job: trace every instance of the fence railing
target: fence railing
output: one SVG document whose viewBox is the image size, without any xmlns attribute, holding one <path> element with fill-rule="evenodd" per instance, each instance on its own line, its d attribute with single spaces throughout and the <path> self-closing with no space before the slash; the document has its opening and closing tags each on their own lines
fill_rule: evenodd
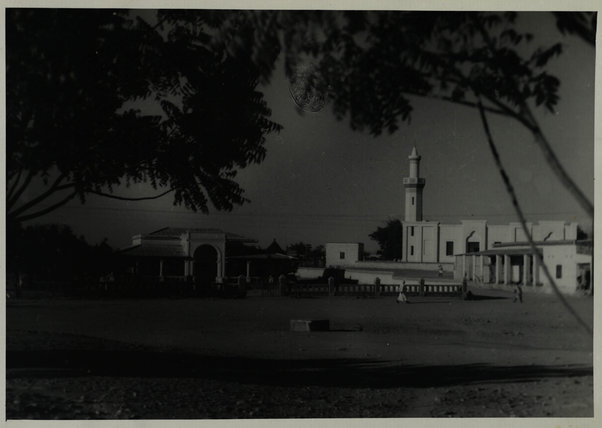
<svg viewBox="0 0 602 428">
<path fill-rule="evenodd" d="M 302 297 L 303 296 L 347 295 L 379 296 L 380 295 L 394 295 L 400 292 L 400 286 L 383 284 L 379 285 L 369 284 L 340 284 L 330 288 L 328 284 L 320 283 L 312 284 L 291 284 L 290 287 L 289 295 Z M 412 296 L 454 296 L 461 297 L 463 293 L 462 284 L 406 284 L 404 294 Z"/>
</svg>

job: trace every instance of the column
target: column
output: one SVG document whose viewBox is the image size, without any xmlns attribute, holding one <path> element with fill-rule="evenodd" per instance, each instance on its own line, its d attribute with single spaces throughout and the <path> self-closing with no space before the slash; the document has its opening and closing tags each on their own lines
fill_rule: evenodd
<svg viewBox="0 0 602 428">
<path fill-rule="evenodd" d="M 403 232 L 402 241 L 403 239 L 402 246 L 402 261 L 408 262 L 408 227 L 404 224 L 402 223 L 404 227 L 403 228 Z"/>
<path fill-rule="evenodd" d="M 159 276 L 162 281 L 164 274 L 164 261 L 165 260 L 161 259 L 159 261 Z"/>
<path fill-rule="evenodd" d="M 527 285 L 528 284 L 529 276 L 529 267 L 530 269 L 529 255 L 525 254 L 523 256 L 523 285 Z"/>
<path fill-rule="evenodd" d="M 501 270 L 501 266 L 502 260 L 500 255 L 496 255 L 495 258 L 496 259 L 495 266 L 495 283 L 498 284 L 500 283 Z"/>
<path fill-rule="evenodd" d="M 217 276 L 215 280 L 217 284 L 221 284 L 223 281 L 224 271 L 224 267 L 222 261 L 222 257 L 220 253 L 218 252 L 217 258 L 216 267 Z"/>
<path fill-rule="evenodd" d="M 472 267 L 471 272 L 472 270 L 472 275 L 471 279 L 474 281 L 475 280 L 476 272 L 476 256 L 474 253 L 472 256 Z"/>
<path fill-rule="evenodd" d="M 511 273 L 512 275 L 511 268 L 511 260 L 509 255 L 504 255 L 504 282 L 503 282 L 506 286 L 510 281 L 511 283 Z"/>
<path fill-rule="evenodd" d="M 425 248 L 424 250 L 424 247 L 423 226 L 418 226 L 420 231 L 420 241 L 419 239 L 420 245 L 420 260 L 421 264 L 423 261 Z"/>
<path fill-rule="evenodd" d="M 251 272 L 251 262 L 249 259 L 246 263 L 246 278 L 247 282 L 250 282 L 251 280 L 250 274 Z"/>
<path fill-rule="evenodd" d="M 537 285 L 539 282 L 539 258 L 535 255 L 533 255 L 533 285 Z"/>
<path fill-rule="evenodd" d="M 484 284 L 485 283 L 484 268 L 484 257 L 482 254 L 480 257 L 480 270 L 481 280 Z"/>
<path fill-rule="evenodd" d="M 466 254 L 463 254 L 462 257 L 462 278 L 465 278 L 466 274 Z"/>
</svg>

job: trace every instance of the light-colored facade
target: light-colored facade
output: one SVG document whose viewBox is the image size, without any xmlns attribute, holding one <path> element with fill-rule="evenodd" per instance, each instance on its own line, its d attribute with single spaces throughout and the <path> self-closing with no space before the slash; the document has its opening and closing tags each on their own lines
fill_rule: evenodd
<svg viewBox="0 0 602 428">
<path fill-rule="evenodd" d="M 414 147 L 409 157 L 409 176 L 403 179 L 405 194 L 402 257 L 401 262 L 392 266 L 378 265 L 385 269 L 421 269 L 454 271 L 454 279 L 461 281 L 465 276 L 470 280 L 483 283 L 514 284 L 549 286 L 549 282 L 542 274 L 542 269 L 527 244 L 527 238 L 520 222 L 505 224 L 490 224 L 484 219 L 467 219 L 455 224 L 445 224 L 435 221 L 423 220 L 422 200 L 426 180 L 420 176 L 420 157 Z M 537 221 L 526 225 L 556 283 L 563 292 L 574 292 L 579 281 L 582 286 L 591 275 L 592 263 L 592 241 L 578 241 L 578 224 L 574 222 L 554 221 Z M 362 262 L 352 249 L 359 244 L 327 244 L 327 265 L 346 267 L 356 269 L 374 269 L 368 262 Z"/>
<path fill-rule="evenodd" d="M 552 284 L 545 274 L 542 266 L 527 242 L 500 243 L 493 248 L 480 252 L 457 255 L 454 269 L 455 279 L 460 280 L 464 278 L 481 283 L 490 284 L 502 284 L 506 285 L 519 284 L 529 287 L 543 287 L 547 289 Z M 556 241 L 535 241 L 536 247 L 542 256 L 545 266 L 560 291 L 569 294 L 580 289 L 589 290 L 591 285 L 592 242 L 585 240 L 581 241 L 571 240 L 560 240 Z"/>
<path fill-rule="evenodd" d="M 403 253 L 402 260 L 406 262 L 433 263 L 454 263 L 456 254 L 469 253 L 492 249 L 496 245 L 503 243 L 526 242 L 526 237 L 520 223 L 512 223 L 505 225 L 489 225 L 486 220 L 463 220 L 458 224 L 442 224 L 438 222 L 422 221 L 418 222 L 408 221 L 403 221 Z M 568 223 L 561 221 L 541 221 L 537 223 L 528 223 L 527 227 L 534 240 L 545 242 L 577 240 L 577 223 Z"/>
<path fill-rule="evenodd" d="M 403 262 L 430 264 L 434 267 L 436 263 L 454 263 L 454 276 L 457 281 L 466 277 L 470 280 L 483 283 L 506 284 L 522 284 L 528 286 L 549 286 L 550 282 L 542 273 L 542 267 L 527 243 L 527 237 L 520 222 L 515 222 L 503 225 L 491 225 L 484 219 L 461 220 L 459 224 L 444 224 L 422 220 L 422 207 L 412 205 L 408 208 L 408 194 L 411 202 L 422 203 L 422 190 L 427 180 L 418 176 L 420 158 L 414 149 L 409 157 L 410 165 L 410 176 L 403 181 L 406 191 L 405 217 L 403 223 Z M 588 285 L 592 267 L 591 242 L 577 240 L 578 226 L 576 222 L 552 221 L 540 221 L 526 224 L 527 231 L 531 235 L 543 257 L 544 263 L 551 273 L 555 282 L 564 293 L 574 292 L 578 283 L 582 287 L 587 281 Z M 421 182 L 420 198 L 412 199 L 417 191 L 408 183 Z"/>
<path fill-rule="evenodd" d="M 444 224 L 437 222 L 422 220 L 422 192 L 427 180 L 419 176 L 419 163 L 421 159 L 414 147 L 409 157 L 410 167 L 410 176 L 403 179 L 405 190 L 405 217 L 403 221 L 403 243 L 402 258 L 403 262 L 434 263 L 454 263 L 456 254 L 471 253 L 491 249 L 497 244 L 505 243 L 522 242 L 526 241 L 526 236 L 519 222 L 502 225 L 489 225 L 487 220 L 481 219 L 462 220 L 459 224 Z M 554 241 L 577 240 L 577 223 L 567 223 L 563 221 L 540 221 L 536 223 L 528 223 L 527 227 L 534 240 L 548 242 Z"/>
<path fill-rule="evenodd" d="M 328 243 L 325 245 L 326 261 L 326 267 L 339 267 L 352 265 L 359 261 L 363 260 L 364 251 L 364 247 L 362 243 Z"/>
</svg>

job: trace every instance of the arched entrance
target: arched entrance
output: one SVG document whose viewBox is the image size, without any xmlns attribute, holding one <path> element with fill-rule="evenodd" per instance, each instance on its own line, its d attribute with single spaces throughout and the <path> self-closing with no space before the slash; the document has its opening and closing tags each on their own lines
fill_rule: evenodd
<svg viewBox="0 0 602 428">
<path fill-rule="evenodd" d="M 210 245 L 201 245 L 195 250 L 193 258 L 194 259 L 193 270 L 193 274 L 196 282 L 200 284 L 207 285 L 212 284 L 218 275 L 217 263 L 218 265 L 218 254 L 216 249 Z"/>
</svg>

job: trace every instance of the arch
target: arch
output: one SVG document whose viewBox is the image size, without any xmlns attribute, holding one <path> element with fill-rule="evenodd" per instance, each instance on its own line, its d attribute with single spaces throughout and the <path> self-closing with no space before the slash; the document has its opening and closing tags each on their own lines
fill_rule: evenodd
<svg viewBox="0 0 602 428">
<path fill-rule="evenodd" d="M 220 275 L 220 268 L 219 264 L 220 262 L 219 251 L 214 246 L 207 244 L 203 244 L 196 248 L 193 255 L 193 275 L 195 279 L 195 282 L 205 285 L 209 285 L 215 282 L 217 277 Z"/>
</svg>

